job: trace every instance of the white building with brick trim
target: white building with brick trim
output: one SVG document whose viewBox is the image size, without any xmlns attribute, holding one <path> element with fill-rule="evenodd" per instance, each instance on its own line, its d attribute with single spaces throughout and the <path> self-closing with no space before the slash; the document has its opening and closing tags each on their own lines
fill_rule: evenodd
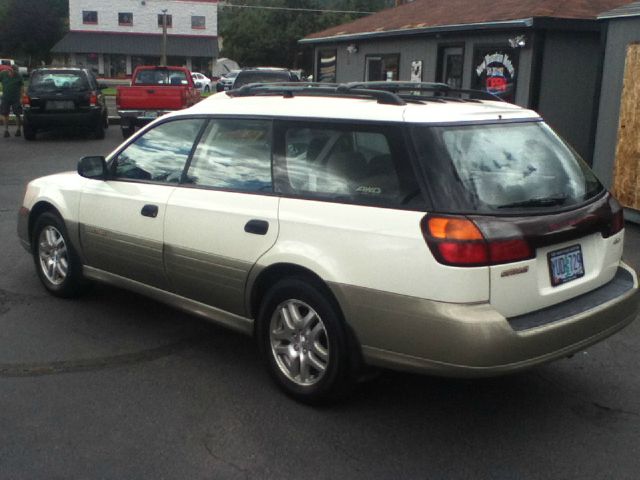
<svg viewBox="0 0 640 480">
<path fill-rule="evenodd" d="M 159 64 L 162 46 L 162 20 L 165 13 L 167 21 L 167 61 L 169 65 L 182 65 L 194 71 L 209 72 L 218 55 L 218 39 L 217 30 L 218 0 L 109 0 L 69 0 L 69 33 L 52 48 L 55 63 L 60 64 L 88 66 L 96 71 L 98 75 L 109 77 L 128 77 L 138 64 Z"/>
</svg>

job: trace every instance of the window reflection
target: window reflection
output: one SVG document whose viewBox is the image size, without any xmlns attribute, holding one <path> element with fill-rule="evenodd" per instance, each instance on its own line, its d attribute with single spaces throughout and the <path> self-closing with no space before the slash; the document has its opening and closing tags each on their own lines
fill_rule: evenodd
<svg viewBox="0 0 640 480">
<path fill-rule="evenodd" d="M 167 122 L 160 125 L 147 132 L 119 154 L 116 160 L 115 176 L 119 178 L 134 179 L 175 183 L 179 182 L 187 160 L 196 137 L 203 123 L 202 119 L 190 119 Z"/>
<path fill-rule="evenodd" d="M 271 122 L 259 120 L 215 120 L 210 122 L 197 148 L 188 172 L 188 181 L 196 185 L 244 191 L 271 191 Z"/>
<path fill-rule="evenodd" d="M 347 129 L 307 128 L 292 127 L 287 129 L 285 133 L 286 156 L 277 166 L 278 178 L 278 191 L 289 194 L 324 198 L 350 202 L 380 205 L 401 205 L 417 188 L 414 178 L 405 159 L 394 150 L 389 136 L 381 132 L 365 131 L 352 131 Z"/>
</svg>

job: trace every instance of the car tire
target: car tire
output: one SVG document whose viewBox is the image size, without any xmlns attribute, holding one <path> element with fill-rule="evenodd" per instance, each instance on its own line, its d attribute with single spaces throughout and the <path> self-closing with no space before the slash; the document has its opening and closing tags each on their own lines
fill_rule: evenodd
<svg viewBox="0 0 640 480">
<path fill-rule="evenodd" d="M 33 128 L 27 124 L 24 124 L 22 129 L 24 138 L 28 141 L 32 141 L 36 140 L 36 129 Z"/>
<path fill-rule="evenodd" d="M 83 293 L 88 285 L 82 274 L 82 264 L 70 241 L 64 222 L 60 217 L 52 213 L 47 212 L 42 214 L 37 218 L 34 226 L 32 242 L 33 256 L 36 270 L 41 281 L 47 290 L 54 295 L 65 298 L 75 297 Z"/>
<path fill-rule="evenodd" d="M 277 282 L 266 294 L 261 304 L 257 326 L 257 337 L 261 353 L 269 372 L 279 386 L 289 395 L 302 402 L 314 404 L 341 398 L 350 392 L 355 382 L 351 362 L 348 332 L 339 309 L 324 287 L 310 278 L 292 277 Z"/>
<path fill-rule="evenodd" d="M 133 126 L 122 126 L 121 129 L 123 138 L 126 139 L 130 137 L 135 131 L 135 127 Z"/>
</svg>

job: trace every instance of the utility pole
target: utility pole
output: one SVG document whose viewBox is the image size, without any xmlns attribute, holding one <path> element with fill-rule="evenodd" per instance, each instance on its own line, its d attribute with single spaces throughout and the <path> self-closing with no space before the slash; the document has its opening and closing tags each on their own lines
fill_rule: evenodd
<svg viewBox="0 0 640 480">
<path fill-rule="evenodd" d="M 167 9 L 162 9 L 162 40 L 161 57 L 160 66 L 167 66 Z"/>
</svg>

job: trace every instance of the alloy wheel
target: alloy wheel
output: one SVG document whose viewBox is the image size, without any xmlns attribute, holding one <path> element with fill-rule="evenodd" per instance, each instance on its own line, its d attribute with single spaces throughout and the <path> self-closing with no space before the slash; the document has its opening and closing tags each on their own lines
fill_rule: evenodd
<svg viewBox="0 0 640 480">
<path fill-rule="evenodd" d="M 330 361 L 330 352 L 326 327 L 317 312 L 310 305 L 298 300 L 290 299 L 281 303 L 275 310 L 271 318 L 269 332 L 269 337 L 272 353 L 281 372 L 291 381 L 300 386 L 311 386 L 316 384 L 322 379 L 326 372 Z"/>
</svg>

